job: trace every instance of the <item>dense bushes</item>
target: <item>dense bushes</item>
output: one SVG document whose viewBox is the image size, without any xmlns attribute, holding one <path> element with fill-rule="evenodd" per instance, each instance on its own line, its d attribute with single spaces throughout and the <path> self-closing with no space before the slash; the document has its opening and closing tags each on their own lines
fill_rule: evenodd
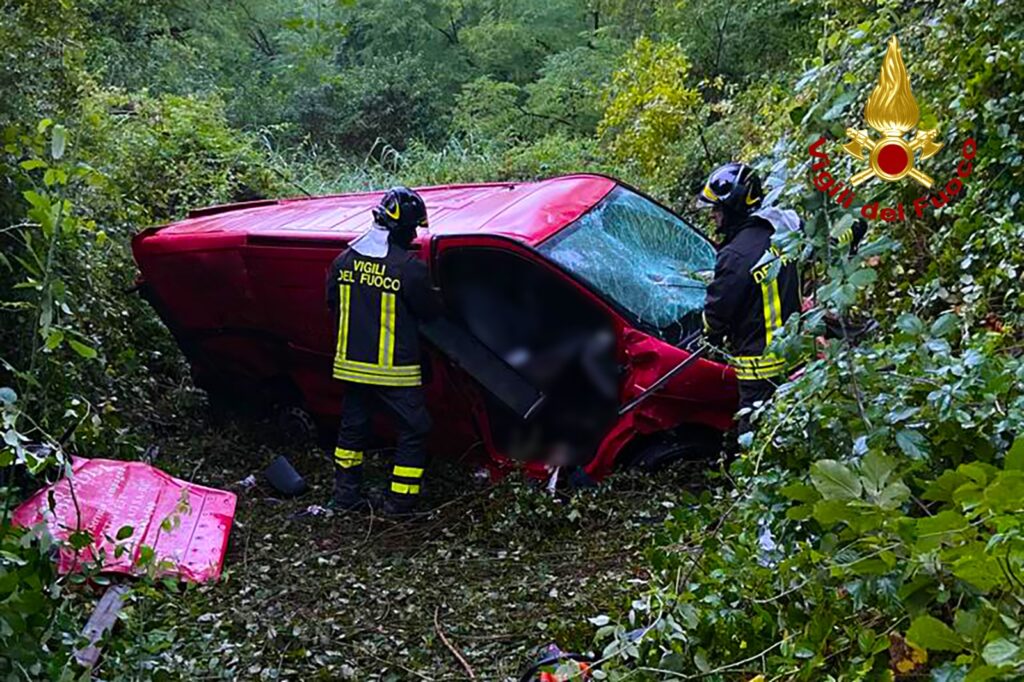
<svg viewBox="0 0 1024 682">
<path fill-rule="evenodd" d="M 946 149 L 928 167 L 943 185 L 959 160 L 965 139 L 977 138 L 978 150 L 968 187 L 943 208 L 899 223 L 875 223 L 867 245 L 852 259 L 838 253 L 804 269 L 816 274 L 816 307 L 805 314 L 802 333 L 792 325 L 778 349 L 793 358 L 818 356 L 761 414 L 758 434 L 727 472 L 722 486 L 694 498 L 690 507 L 676 511 L 649 557 L 660 578 L 620 626 L 610 622 L 597 633 L 609 661 L 602 674 L 612 679 L 685 679 L 696 669 L 708 680 L 764 674 L 765 678 L 874 680 L 923 677 L 935 680 L 1019 679 L 1024 670 L 1020 622 L 1024 615 L 1024 546 L 1020 535 L 1024 496 L 1024 367 L 1021 363 L 1019 249 L 1024 214 L 1016 194 L 1024 176 L 1014 130 L 1023 83 L 1020 68 L 1020 8 L 1001 3 L 904 3 L 873 14 L 832 15 L 818 56 L 801 75 L 794 95 L 757 100 L 740 94 L 729 105 L 729 117 L 766 130 L 799 127 L 800 133 L 761 140 L 765 169 L 787 179 L 788 201 L 801 202 L 809 222 L 805 242 L 815 254 L 827 253 L 827 238 L 850 220 L 807 182 L 807 144 L 824 132 L 843 138 L 845 126 L 856 122 L 880 66 L 879 36 L 897 31 L 926 122 L 938 122 Z M 822 348 L 814 338 L 822 312 L 849 313 L 855 306 L 881 322 L 877 338 L 857 348 L 836 340 Z M 858 191 L 862 201 L 911 202 L 922 192 L 911 185 L 872 183 Z M 833 143 L 836 177 L 853 173 Z M 639 641 L 627 632 L 640 625 L 650 628 Z"/>
<path fill-rule="evenodd" d="M 808 229 L 803 241 L 781 247 L 819 255 L 806 269 L 817 305 L 781 337 L 778 350 L 794 359 L 820 354 L 760 415 L 759 435 L 714 487 L 674 513 L 649 556 L 655 579 L 621 619 L 595 618 L 608 661 L 600 673 L 614 679 L 727 679 L 764 673 L 768 679 L 877 679 L 926 675 L 946 681 L 1020 678 L 1023 554 L 1020 537 L 1024 416 L 1020 330 L 1024 323 L 1021 102 L 1024 79 L 1020 3 L 1000 2 L 722 2 L 450 2 L 446 0 L 303 3 L 257 0 L 210 9 L 206 2 L 0 1 L 0 126 L 2 130 L 0 362 L 5 441 L 1 462 L 46 466 L 23 447 L 27 439 L 48 441 L 75 423 L 74 444 L 107 454 L 134 450 L 132 428 L 162 386 L 182 375 L 177 353 L 146 307 L 125 292 L 134 277 L 127 241 L 137 228 L 181 216 L 194 206 L 262 196 L 379 187 L 399 180 L 413 184 L 532 178 L 586 169 L 614 173 L 683 209 L 712 165 L 737 157 L 757 163 L 783 202 L 803 209 Z M 937 125 L 945 148 L 927 167 L 943 183 L 968 136 L 978 143 L 969 184 L 946 207 L 897 223 L 877 223 L 857 258 L 828 253 L 828 238 L 850 220 L 809 185 L 807 145 L 823 133 L 842 140 L 877 78 L 884 38 L 899 36 L 926 126 Z M 0 586 L 23 585 L 0 600 L 0 636 L 33 676 L 29 631 L 45 645 L 67 621 L 56 582 L 37 551 L 1 524 L 4 548 Z M 821 315 L 852 310 L 880 321 L 879 336 L 861 347 L 815 342 Z M 922 191 L 911 183 L 873 183 L 858 191 L 863 201 L 910 204 Z M 849 177 L 855 165 L 830 141 L 836 177 Z"/>
</svg>

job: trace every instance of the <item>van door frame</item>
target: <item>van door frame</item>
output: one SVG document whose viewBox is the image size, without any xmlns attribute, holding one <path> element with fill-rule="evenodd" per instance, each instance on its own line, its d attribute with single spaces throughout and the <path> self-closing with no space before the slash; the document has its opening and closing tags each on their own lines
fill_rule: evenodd
<svg viewBox="0 0 1024 682">
<path fill-rule="evenodd" d="M 508 253 L 545 270 L 553 276 L 558 277 L 592 304 L 607 318 L 615 338 L 615 351 L 616 363 L 627 368 L 619 378 L 617 402 L 623 404 L 628 387 L 632 386 L 633 378 L 625 353 L 626 335 L 636 329 L 612 303 L 599 295 L 558 264 L 545 257 L 537 250 L 515 239 L 502 235 L 442 235 L 434 236 L 429 243 L 428 262 L 432 283 L 441 290 L 440 261 L 444 253 L 460 249 L 488 249 Z M 482 398 L 475 403 L 482 412 L 478 421 L 484 428 L 484 432 L 480 434 L 492 456 L 504 465 L 510 465 L 513 460 L 497 448 L 493 441 L 490 427 L 491 417 L 486 408 L 485 402 Z M 619 417 L 609 424 L 604 439 L 621 430 L 625 418 Z M 530 470 L 543 471 L 544 463 L 536 462 L 526 465 Z M 593 462 L 597 462 L 603 448 L 603 443 L 594 454 Z M 479 381 L 472 377 L 473 388 L 478 388 Z"/>
</svg>

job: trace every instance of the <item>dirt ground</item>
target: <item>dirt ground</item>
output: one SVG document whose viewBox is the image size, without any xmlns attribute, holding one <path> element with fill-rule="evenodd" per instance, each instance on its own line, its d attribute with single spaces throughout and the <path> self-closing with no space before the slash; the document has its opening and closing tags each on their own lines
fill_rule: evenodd
<svg viewBox="0 0 1024 682">
<path fill-rule="evenodd" d="M 453 649 L 466 659 L 479 681 L 515 680 L 539 647 L 555 641 L 565 649 L 580 651 L 593 647 L 592 616 L 621 612 L 646 589 L 644 549 L 690 481 L 684 471 L 661 475 L 619 474 L 595 489 L 558 500 L 515 475 L 495 487 L 474 482 L 472 468 L 438 456 L 430 465 L 424 501 L 431 511 L 420 520 L 397 523 L 370 515 L 296 516 L 310 505 L 326 502 L 331 475 L 326 455 L 311 444 L 280 444 L 270 423 L 238 418 L 212 420 L 201 402 L 155 426 L 160 455 L 155 464 L 174 474 L 207 485 L 235 489 L 240 495 L 222 582 L 185 589 L 136 583 L 122 623 L 98 673 L 103 678 L 434 680 L 469 680 Z M 235 483 L 260 471 L 278 454 L 286 454 L 311 485 L 310 491 L 296 500 L 280 500 L 264 483 L 244 492 Z M 389 461 L 387 451 L 367 457 L 371 485 L 381 486 Z"/>
</svg>

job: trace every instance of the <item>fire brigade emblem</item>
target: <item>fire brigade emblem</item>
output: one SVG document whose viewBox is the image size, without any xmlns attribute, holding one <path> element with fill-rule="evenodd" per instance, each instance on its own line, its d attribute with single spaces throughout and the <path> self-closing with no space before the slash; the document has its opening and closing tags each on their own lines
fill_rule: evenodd
<svg viewBox="0 0 1024 682">
<path fill-rule="evenodd" d="M 914 167 L 915 155 L 919 150 L 921 160 L 930 158 L 942 148 L 942 143 L 936 143 L 937 129 L 917 130 L 913 138 L 908 141 L 905 136 L 917 126 L 920 119 L 919 108 L 911 90 L 908 73 L 903 61 L 897 39 L 894 35 L 889 41 L 878 83 L 868 99 L 865 109 L 865 119 L 882 137 L 876 141 L 864 130 L 849 128 L 845 131 L 850 139 L 843 147 L 847 154 L 861 160 L 867 160 L 870 167 L 859 172 L 850 179 L 850 185 L 857 186 L 873 177 L 892 182 L 908 176 L 929 189 L 934 181 L 929 175 Z"/>
</svg>

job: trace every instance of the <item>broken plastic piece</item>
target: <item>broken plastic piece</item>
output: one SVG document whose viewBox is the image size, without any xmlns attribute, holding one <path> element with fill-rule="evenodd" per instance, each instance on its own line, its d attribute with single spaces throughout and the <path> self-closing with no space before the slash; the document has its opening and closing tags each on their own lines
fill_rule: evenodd
<svg viewBox="0 0 1024 682">
<path fill-rule="evenodd" d="M 256 476 L 252 474 L 238 481 L 234 485 L 234 487 L 247 492 L 255 488 L 258 484 Z"/>
<path fill-rule="evenodd" d="M 291 515 L 289 518 L 296 519 L 311 517 L 318 517 L 322 516 L 327 517 L 333 516 L 334 511 L 319 505 L 313 505 L 309 506 L 302 510 Z"/>
<path fill-rule="evenodd" d="M 88 620 L 81 638 L 88 640 L 88 645 L 74 652 L 75 660 L 84 667 L 94 667 L 100 658 L 100 643 L 105 634 L 113 627 L 124 604 L 128 590 L 127 585 L 116 585 L 109 588 L 102 596 L 95 610 Z"/>
<path fill-rule="evenodd" d="M 264 473 L 266 479 L 280 493 L 288 497 L 295 497 L 307 491 L 308 485 L 284 455 L 278 455 Z"/>
<path fill-rule="evenodd" d="M 65 541 L 58 556 L 57 567 L 60 573 L 74 572 L 91 562 L 99 563 L 104 572 L 139 574 L 154 566 L 159 575 L 175 575 L 194 582 L 202 582 L 220 577 L 237 499 L 233 493 L 184 482 L 144 463 L 96 459 L 74 458 L 72 464 L 73 475 L 40 490 L 18 507 L 11 519 L 15 525 L 31 529 L 44 522 L 53 538 Z"/>
</svg>

